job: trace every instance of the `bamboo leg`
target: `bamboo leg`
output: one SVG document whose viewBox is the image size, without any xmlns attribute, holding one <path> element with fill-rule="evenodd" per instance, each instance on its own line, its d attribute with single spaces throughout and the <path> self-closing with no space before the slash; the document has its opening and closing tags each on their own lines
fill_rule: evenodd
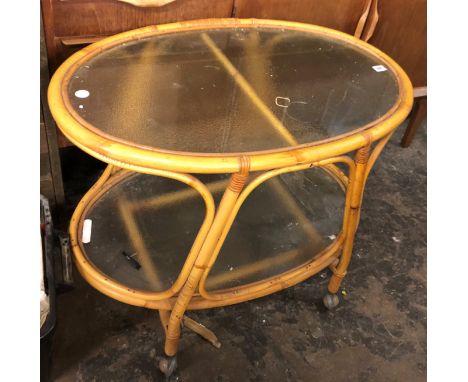
<svg viewBox="0 0 468 382">
<path fill-rule="evenodd" d="M 166 335 L 165 348 L 166 356 L 173 357 L 177 352 L 181 329 L 181 322 L 184 316 L 185 311 L 215 250 L 216 246 L 238 197 L 247 179 L 249 167 L 248 158 L 241 158 L 241 172 L 232 175 L 230 182 L 222 198 L 212 225 L 208 233 L 193 267 L 187 280 L 180 292 L 172 310 Z"/>
<path fill-rule="evenodd" d="M 366 170 L 369 157 L 369 146 L 365 146 L 357 151 L 355 159 L 355 163 L 356 165 L 354 175 L 350 180 L 350 193 L 349 204 L 346 208 L 350 211 L 346 223 L 346 227 L 344 228 L 346 237 L 343 247 L 341 256 L 338 264 L 330 267 L 333 273 L 328 286 L 328 291 L 333 294 L 337 293 L 338 290 L 345 275 L 350 262 L 354 241 L 355 234 L 359 223 L 360 211 L 366 176 Z"/>
</svg>

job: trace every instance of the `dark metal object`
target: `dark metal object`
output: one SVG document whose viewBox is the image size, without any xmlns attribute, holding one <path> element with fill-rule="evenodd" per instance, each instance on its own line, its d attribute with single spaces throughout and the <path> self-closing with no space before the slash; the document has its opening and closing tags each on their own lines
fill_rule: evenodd
<svg viewBox="0 0 468 382">
<path fill-rule="evenodd" d="M 134 253 L 132 255 L 128 255 L 125 251 L 122 251 L 122 255 L 126 258 L 132 267 L 138 270 L 142 267 L 141 266 L 139 262 L 135 259 L 133 258 L 138 254 Z"/>
<path fill-rule="evenodd" d="M 59 238 L 61 251 L 62 269 L 62 282 L 66 285 L 73 285 L 72 268 L 72 258 L 69 243 L 69 239 L 68 235 L 64 234 L 59 234 Z"/>
</svg>

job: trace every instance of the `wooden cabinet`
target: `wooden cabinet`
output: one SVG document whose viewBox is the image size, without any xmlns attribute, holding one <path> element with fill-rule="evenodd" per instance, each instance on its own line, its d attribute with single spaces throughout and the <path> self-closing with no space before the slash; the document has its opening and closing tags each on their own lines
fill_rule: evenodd
<svg viewBox="0 0 468 382">
<path fill-rule="evenodd" d="M 356 34 L 361 20 L 363 31 L 361 37 L 388 54 L 400 64 L 410 77 L 415 87 L 421 87 L 426 86 L 426 62 L 427 58 L 426 47 L 427 22 L 426 17 L 427 0 L 297 0 L 234 0 L 234 16 L 241 18 L 260 18 L 279 19 L 303 22 L 329 27 L 351 34 Z"/>
<path fill-rule="evenodd" d="M 415 88 L 415 105 L 407 128 L 401 143 L 403 147 L 408 147 L 416 133 L 417 129 L 426 117 L 427 75 L 427 0 L 378 0 L 379 21 L 376 26 L 374 33 L 369 42 L 386 53 L 399 63 L 409 76 Z"/>
<path fill-rule="evenodd" d="M 427 57 L 427 19 L 426 15 L 427 11 L 427 0 L 378 0 L 378 4 L 379 20 L 372 36 L 368 42 L 385 52 L 402 66 L 409 76 L 412 82 L 414 87 L 424 87 L 427 83 L 427 69 L 426 65 Z"/>
<path fill-rule="evenodd" d="M 40 139 L 40 193 L 48 199 L 51 208 L 54 212 L 58 212 L 64 203 L 64 193 L 58 144 L 57 143 L 57 130 L 49 109 L 46 98 L 49 76 L 45 43 L 41 19 L 40 44 Z"/>
<path fill-rule="evenodd" d="M 263 0 L 235 0 L 234 7 L 234 16 L 240 18 L 255 18 L 274 19 L 303 22 L 327 27 L 343 31 L 350 34 L 354 33 L 361 17 L 365 12 L 370 1 L 366 0 Z"/>
</svg>

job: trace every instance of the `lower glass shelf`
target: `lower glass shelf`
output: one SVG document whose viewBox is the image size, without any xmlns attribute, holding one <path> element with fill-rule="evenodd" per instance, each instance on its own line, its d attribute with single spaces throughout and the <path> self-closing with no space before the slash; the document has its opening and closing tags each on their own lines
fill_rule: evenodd
<svg viewBox="0 0 468 382">
<path fill-rule="evenodd" d="M 171 179 L 136 173 L 127 173 L 94 198 L 81 218 L 92 220 L 91 241 L 82 244 L 85 256 L 102 273 L 129 288 L 152 292 L 159 292 L 170 288 L 177 278 L 203 221 L 206 207 L 198 192 L 183 183 Z M 319 167 L 303 171 L 284 174 L 268 180 L 252 192 L 242 205 L 215 263 L 206 281 L 206 290 L 212 292 L 257 282 L 293 269 L 313 259 L 339 235 L 342 224 L 345 196 L 342 188 L 336 179 Z M 229 179 L 227 175 L 199 175 L 199 179 L 210 189 L 217 203 L 220 199 Z M 82 231 L 77 237 L 82 238 Z"/>
</svg>

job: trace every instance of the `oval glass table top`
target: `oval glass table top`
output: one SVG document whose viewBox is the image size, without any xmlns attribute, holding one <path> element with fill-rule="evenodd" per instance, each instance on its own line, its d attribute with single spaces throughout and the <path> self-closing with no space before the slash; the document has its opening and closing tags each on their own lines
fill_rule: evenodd
<svg viewBox="0 0 468 382">
<path fill-rule="evenodd" d="M 178 277 L 204 218 L 205 210 L 204 203 L 197 191 L 182 183 L 171 179 L 136 173 L 131 173 L 95 198 L 82 218 L 92 220 L 91 240 L 80 245 L 87 259 L 102 273 L 128 288 L 150 292 L 161 292 L 171 287 Z M 238 287 L 278 275 L 303 265 L 317 256 L 338 237 L 342 225 L 344 201 L 344 192 L 336 180 L 321 168 L 313 168 L 305 171 L 284 174 L 268 180 L 253 191 L 241 207 L 223 246 L 206 280 L 206 290 L 211 292 Z M 226 175 L 200 175 L 200 179 L 206 184 L 218 202 L 229 180 Z"/>
<path fill-rule="evenodd" d="M 66 93 L 73 112 L 98 134 L 135 145 L 178 152 L 199 153 L 235 153 L 274 150 L 336 138 L 370 126 L 389 112 L 399 102 L 400 90 L 397 75 L 384 61 L 371 51 L 325 33 L 258 26 L 245 28 L 231 26 L 215 29 L 178 31 L 122 42 L 103 50 L 81 63 L 70 76 Z"/>
</svg>

